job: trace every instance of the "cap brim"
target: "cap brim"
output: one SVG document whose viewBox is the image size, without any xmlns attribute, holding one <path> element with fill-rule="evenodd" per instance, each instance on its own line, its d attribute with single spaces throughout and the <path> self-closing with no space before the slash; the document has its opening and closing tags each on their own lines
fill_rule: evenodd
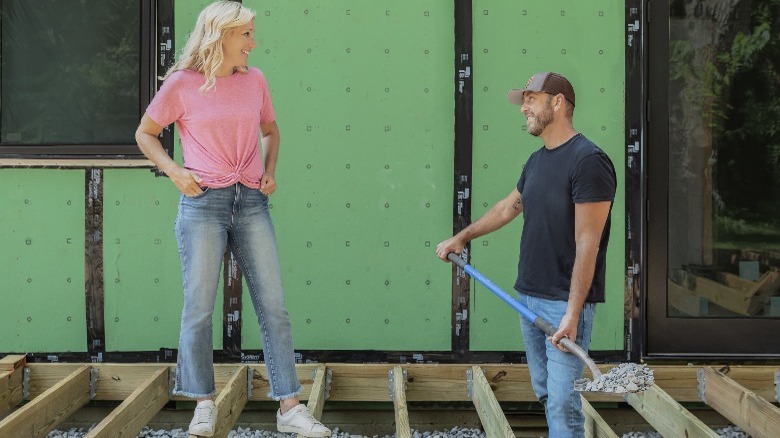
<svg viewBox="0 0 780 438">
<path fill-rule="evenodd" d="M 509 91 L 507 96 L 508 100 L 513 104 L 518 105 L 522 105 L 524 101 L 524 93 L 529 90 L 525 89 L 513 89 Z"/>
</svg>

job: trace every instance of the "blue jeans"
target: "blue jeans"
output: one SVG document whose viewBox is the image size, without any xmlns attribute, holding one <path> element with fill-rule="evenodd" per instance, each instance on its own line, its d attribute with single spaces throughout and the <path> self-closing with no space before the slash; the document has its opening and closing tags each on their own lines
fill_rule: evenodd
<svg viewBox="0 0 780 438">
<path fill-rule="evenodd" d="M 574 381 L 582 376 L 584 364 L 572 354 L 563 352 L 549 342 L 546 335 L 531 322 L 521 316 L 521 325 L 532 384 L 535 394 L 544 407 L 549 430 L 549 437 L 554 438 L 584 437 L 584 415 L 582 414 L 580 393 L 573 391 Z M 519 293 L 519 301 L 532 310 L 537 316 L 541 317 L 557 327 L 566 313 L 567 301 L 552 301 Z M 595 314 L 595 303 L 585 303 L 579 319 L 576 343 L 587 352 L 590 343 L 593 319 Z"/>
<path fill-rule="evenodd" d="M 279 400 L 296 396 L 302 389 L 296 373 L 291 327 L 285 306 L 274 230 L 268 210 L 268 198 L 258 190 L 251 189 L 239 183 L 226 188 L 210 188 L 196 198 L 181 195 L 175 227 L 183 273 L 184 303 L 182 315 L 174 394 L 192 398 L 204 398 L 213 396 L 215 392 L 213 365 L 212 317 L 223 258 L 228 241 L 244 275 L 258 319 L 270 387 L 269 397 Z"/>
</svg>

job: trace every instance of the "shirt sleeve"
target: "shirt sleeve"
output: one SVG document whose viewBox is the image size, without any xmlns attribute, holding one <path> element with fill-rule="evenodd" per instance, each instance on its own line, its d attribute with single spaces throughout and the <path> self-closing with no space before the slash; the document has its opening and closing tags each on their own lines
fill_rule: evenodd
<svg viewBox="0 0 780 438">
<path fill-rule="evenodd" d="M 180 91 L 178 75 L 174 74 L 164 81 L 160 89 L 155 95 L 146 110 L 146 114 L 160 126 L 167 126 L 179 119 L 184 115 L 185 109 L 183 98 Z"/>
<path fill-rule="evenodd" d="M 263 74 L 261 74 L 260 81 L 260 89 L 262 101 L 261 111 L 260 118 L 260 123 L 263 124 L 273 122 L 275 121 L 275 113 L 272 102 L 270 91 L 268 86 L 268 82 Z"/>
<path fill-rule="evenodd" d="M 575 203 L 580 203 L 610 201 L 614 200 L 616 188 L 616 177 L 614 167 L 610 159 L 604 152 L 589 155 L 581 160 L 575 168 L 573 176 L 572 187 L 572 198 Z"/>
<path fill-rule="evenodd" d="M 521 173 L 520 177 L 516 185 L 516 187 L 519 193 L 522 193 L 525 183 L 526 176 L 525 169 L 526 171 L 526 166 L 524 163 Z"/>
</svg>

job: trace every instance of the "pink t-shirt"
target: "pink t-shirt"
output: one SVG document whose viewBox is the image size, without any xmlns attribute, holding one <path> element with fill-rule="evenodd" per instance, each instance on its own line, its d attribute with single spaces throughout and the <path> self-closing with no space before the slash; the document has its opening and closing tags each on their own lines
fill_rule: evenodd
<svg viewBox="0 0 780 438">
<path fill-rule="evenodd" d="M 226 187 L 239 182 L 251 188 L 258 188 L 264 169 L 259 143 L 260 124 L 274 122 L 275 116 L 267 82 L 262 72 L 256 68 L 250 68 L 247 73 L 237 72 L 230 76 L 217 78 L 215 87 L 203 94 L 198 90 L 205 82 L 205 76 L 193 70 L 182 70 L 174 73 L 166 79 L 145 112 L 158 124 L 164 127 L 176 121 L 183 148 L 184 166 L 202 178 L 202 185 L 214 188 Z"/>
</svg>

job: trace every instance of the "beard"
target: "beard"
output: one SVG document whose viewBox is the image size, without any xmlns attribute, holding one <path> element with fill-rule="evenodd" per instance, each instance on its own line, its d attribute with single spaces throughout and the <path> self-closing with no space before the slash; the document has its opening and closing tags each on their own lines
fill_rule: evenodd
<svg viewBox="0 0 780 438">
<path fill-rule="evenodd" d="M 551 103 L 551 99 L 547 99 L 545 106 L 541 113 L 537 114 L 534 114 L 535 119 L 536 120 L 528 125 L 528 132 L 532 135 L 538 137 L 544 130 L 547 126 L 551 124 L 554 118 L 553 111 Z"/>
</svg>

